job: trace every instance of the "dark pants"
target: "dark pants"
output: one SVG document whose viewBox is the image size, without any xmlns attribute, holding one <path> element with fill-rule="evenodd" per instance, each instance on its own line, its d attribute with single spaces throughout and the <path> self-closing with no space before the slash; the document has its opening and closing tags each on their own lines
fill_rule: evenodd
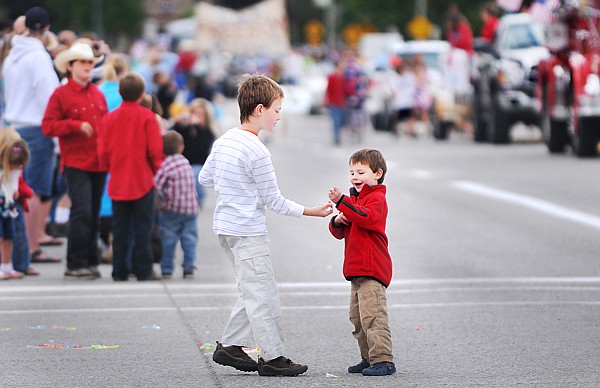
<svg viewBox="0 0 600 388">
<path fill-rule="evenodd" d="M 128 279 L 130 269 L 140 280 L 149 277 L 153 271 L 153 257 L 151 245 L 151 234 L 154 221 L 155 199 L 155 192 L 153 188 L 151 191 L 139 199 L 131 201 L 119 201 L 113 200 L 113 218 L 112 222 L 113 238 L 113 267 L 112 276 L 114 280 L 122 281 Z M 128 263 L 131 254 L 131 270 Z"/>
<path fill-rule="evenodd" d="M 18 212 L 18 216 L 14 219 L 15 231 L 13 238 L 13 244 L 12 261 L 14 269 L 19 272 L 26 272 L 30 266 L 30 253 L 28 237 L 26 231 L 24 215 L 24 210 L 20 201 L 17 201 L 16 208 Z"/>
<path fill-rule="evenodd" d="M 98 230 L 100 202 L 107 173 L 90 172 L 71 167 L 65 167 L 64 174 L 71 203 L 67 252 L 67 269 L 87 268 L 99 265 L 98 250 Z"/>
</svg>

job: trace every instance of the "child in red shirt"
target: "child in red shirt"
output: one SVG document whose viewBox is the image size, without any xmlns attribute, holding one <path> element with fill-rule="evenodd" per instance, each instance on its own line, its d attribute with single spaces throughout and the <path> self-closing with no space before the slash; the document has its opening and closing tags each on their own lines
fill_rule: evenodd
<svg viewBox="0 0 600 388">
<path fill-rule="evenodd" d="M 345 241 L 343 272 L 345 278 L 351 282 L 350 320 L 354 326 L 353 334 L 357 340 L 362 358 L 361 362 L 348 368 L 348 373 L 361 373 L 366 376 L 378 376 L 391 375 L 397 371 L 393 362 L 391 333 L 388 321 L 386 290 L 390 283 L 392 275 L 392 262 L 388 249 L 388 241 L 385 231 L 388 210 L 386 198 L 386 187 L 382 185 L 387 168 L 384 158 L 379 151 L 372 149 L 363 149 L 354 153 L 350 159 L 350 173 L 352 186 L 350 196 L 344 195 L 338 187 L 330 188 L 329 199 L 335 204 L 340 213 L 332 218 L 328 228 L 334 237 Z"/>
<path fill-rule="evenodd" d="M 112 200 L 113 210 L 113 267 L 112 276 L 115 281 L 127 281 L 130 272 L 136 275 L 138 280 L 158 280 L 162 278 L 153 271 L 153 257 L 151 245 L 151 233 L 154 220 L 155 202 L 154 176 L 160 167 L 163 159 L 163 143 L 158 123 L 153 112 L 139 104 L 144 95 L 145 83 L 142 77 L 135 73 L 127 73 L 119 83 L 119 92 L 123 98 L 123 102 L 118 108 L 106 115 L 102 124 L 104 131 L 99 153 L 103 165 L 107 167 L 111 177 L 108 184 L 108 194 Z"/>
</svg>

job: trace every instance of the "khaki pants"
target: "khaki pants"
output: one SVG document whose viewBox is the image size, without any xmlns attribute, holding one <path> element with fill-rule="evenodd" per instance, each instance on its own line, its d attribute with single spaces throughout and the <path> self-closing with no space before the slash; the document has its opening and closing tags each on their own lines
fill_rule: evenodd
<svg viewBox="0 0 600 388">
<path fill-rule="evenodd" d="M 261 352 L 264 359 L 269 361 L 280 356 L 285 356 L 286 350 L 283 341 L 281 325 L 281 312 L 279 296 L 270 259 L 270 252 L 266 236 L 259 236 L 243 237 L 218 235 L 220 243 L 234 267 L 239 295 L 223 334 L 222 342 L 225 346 L 232 345 L 252 347 L 255 342 Z"/>
<path fill-rule="evenodd" d="M 388 321 L 386 289 L 382 284 L 375 280 L 367 277 L 358 277 L 351 280 L 351 293 L 349 314 L 349 318 L 354 327 L 353 336 L 357 339 L 362 359 L 366 359 L 370 365 L 381 362 L 393 362 L 391 334 Z"/>
</svg>

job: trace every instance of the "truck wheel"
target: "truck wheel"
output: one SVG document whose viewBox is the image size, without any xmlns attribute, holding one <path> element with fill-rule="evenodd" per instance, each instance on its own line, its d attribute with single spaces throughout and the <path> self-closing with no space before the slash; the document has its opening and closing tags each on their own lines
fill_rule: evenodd
<svg viewBox="0 0 600 388">
<path fill-rule="evenodd" d="M 433 130 L 433 137 L 438 140 L 446 140 L 448 137 L 449 132 L 452 126 L 452 123 L 448 122 L 440 122 L 438 121 L 434 127 Z"/>
<path fill-rule="evenodd" d="M 492 116 L 490 122 L 491 141 L 495 144 L 506 144 L 510 142 L 509 132 L 510 126 L 510 119 L 505 111 L 504 113 L 496 100 L 493 105 L 492 112 Z"/>
<path fill-rule="evenodd" d="M 597 145 L 599 138 L 599 134 L 596 120 L 589 120 L 580 119 L 578 125 L 578 134 L 575 134 L 572 139 L 574 152 L 580 157 L 588 157 L 597 155 Z"/>
<path fill-rule="evenodd" d="M 484 118 L 483 109 L 480 98 L 480 94 L 476 93 L 473 99 L 472 110 L 473 122 L 474 126 L 473 131 L 473 140 L 478 143 L 487 141 L 488 137 L 487 133 L 488 129 L 487 124 Z"/>
<path fill-rule="evenodd" d="M 544 140 L 550 153 L 563 153 L 568 142 L 567 123 L 563 121 L 547 118 L 548 123 L 543 123 L 543 132 Z"/>
</svg>

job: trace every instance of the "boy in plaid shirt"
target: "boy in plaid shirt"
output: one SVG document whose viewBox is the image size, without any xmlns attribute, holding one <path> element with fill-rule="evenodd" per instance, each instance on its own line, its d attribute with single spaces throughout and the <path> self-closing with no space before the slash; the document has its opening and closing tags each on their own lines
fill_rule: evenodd
<svg viewBox="0 0 600 388">
<path fill-rule="evenodd" d="M 175 131 L 168 131 L 163 137 L 163 148 L 166 158 L 163 162 L 154 179 L 158 194 L 159 219 L 163 249 L 163 256 L 160 263 L 163 278 L 171 278 L 174 268 L 174 258 L 177 242 L 180 241 L 184 255 L 183 262 L 183 278 L 193 277 L 195 266 L 197 239 L 198 241 L 196 218 L 198 211 L 198 200 L 195 185 L 195 178 L 192 166 L 182 154 L 184 147 L 184 140 L 181 134 Z"/>
</svg>

